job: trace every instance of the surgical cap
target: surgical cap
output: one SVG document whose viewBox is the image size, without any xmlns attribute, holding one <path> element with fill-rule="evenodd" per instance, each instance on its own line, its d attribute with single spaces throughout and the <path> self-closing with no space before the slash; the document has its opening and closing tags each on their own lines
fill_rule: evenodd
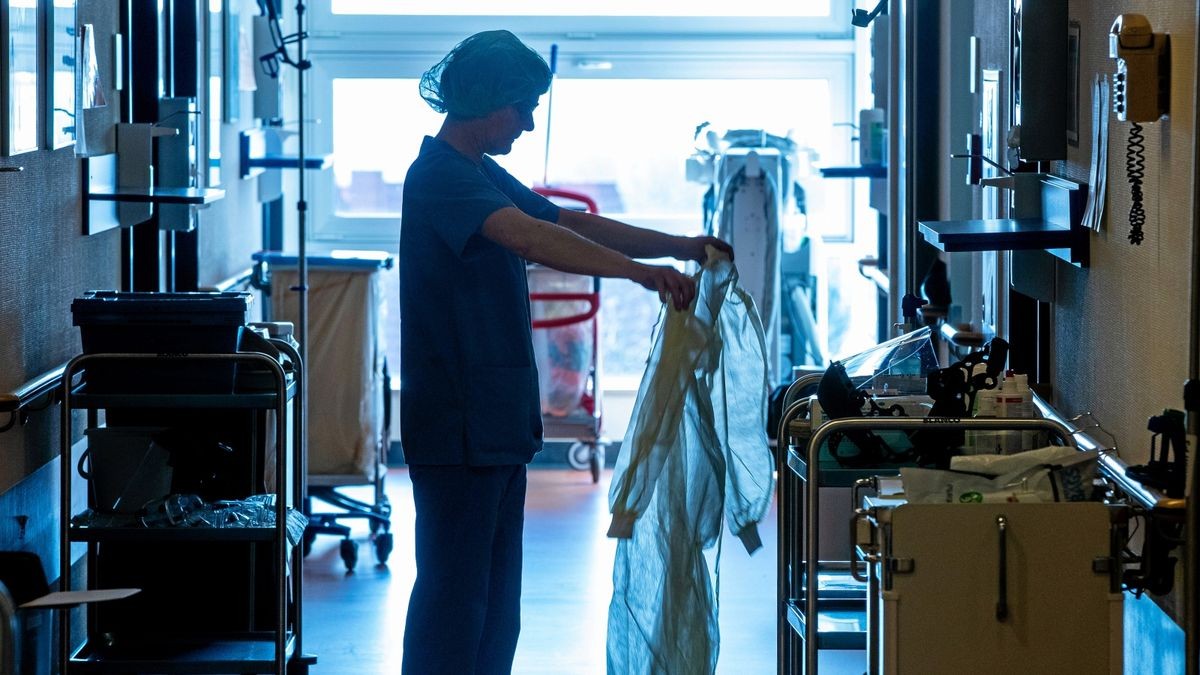
<svg viewBox="0 0 1200 675">
<path fill-rule="evenodd" d="M 549 89 L 551 74 L 549 67 L 543 58 L 506 29 L 478 33 L 464 40 L 437 64 L 423 74 L 420 83 L 421 95 L 435 111 L 463 118 L 479 118 L 510 104 L 526 101 L 534 101 Z"/>
</svg>

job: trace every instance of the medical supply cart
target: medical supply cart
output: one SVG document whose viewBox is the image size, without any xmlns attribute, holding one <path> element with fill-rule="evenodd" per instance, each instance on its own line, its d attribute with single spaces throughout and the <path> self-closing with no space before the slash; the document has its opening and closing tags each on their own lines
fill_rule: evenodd
<svg viewBox="0 0 1200 675">
<path fill-rule="evenodd" d="M 606 442 L 603 437 L 602 394 L 599 384 L 601 376 L 599 338 L 600 278 L 570 274 L 529 263 L 527 270 L 532 320 L 534 350 L 539 378 L 544 440 L 572 442 L 567 452 L 568 465 L 578 470 L 590 470 L 593 483 L 598 483 L 605 460 Z M 597 204 L 590 196 L 579 192 L 536 185 L 534 191 L 548 198 L 578 203 L 588 213 L 598 213 Z"/>
<path fill-rule="evenodd" d="M 390 435 L 391 387 L 381 326 L 386 315 L 382 274 L 393 267 L 394 257 L 382 251 L 343 251 L 325 255 L 307 256 L 308 268 L 309 366 L 307 370 L 309 401 L 307 497 L 303 510 L 310 520 L 304 539 L 304 555 L 308 554 L 318 534 L 331 534 L 341 537 L 339 553 L 348 571 L 356 568 L 359 547 L 345 521 L 367 520 L 377 561 L 385 565 L 394 546 L 390 527 L 391 504 L 385 490 Z M 295 255 L 272 251 L 255 252 L 257 285 L 270 295 L 269 319 L 296 322 L 299 313 L 297 301 L 298 261 Z M 371 486 L 371 501 L 353 498 L 338 489 L 353 486 Z M 339 511 L 314 511 L 314 501 L 323 502 Z"/>
<path fill-rule="evenodd" d="M 811 401 L 799 394 L 814 388 L 822 375 L 800 377 L 788 391 L 777 439 L 779 482 L 778 673 L 815 675 L 820 650 L 864 650 L 863 673 L 952 672 L 1028 672 L 1028 666 L 1014 669 L 1013 659 L 1032 659 L 1054 652 L 1035 664 L 1080 663 L 1083 669 L 1049 667 L 1045 672 L 1120 672 L 1121 599 L 1119 561 L 1123 521 L 1110 507 L 1096 503 L 973 505 L 903 505 L 874 501 L 872 510 L 860 510 L 858 489 L 881 474 L 898 474 L 898 467 L 842 467 L 821 452 L 831 436 L 850 431 L 1044 430 L 1074 448 L 1073 434 L 1062 424 L 1051 419 L 932 419 L 908 417 L 843 418 L 812 427 L 806 418 Z M 1044 628 L 1064 611 L 1090 613 L 1074 627 Z M 1074 549 L 1065 554 L 1062 544 L 1069 538 Z M 963 629 L 972 636 L 952 644 Z M 1061 536 L 1061 528 L 1073 528 L 1072 538 Z M 850 554 L 839 559 L 831 549 Z M 970 654 L 983 657 L 967 664 Z"/>
<path fill-rule="evenodd" d="M 69 613 L 60 620 L 61 672 L 128 673 L 304 673 L 317 660 L 301 652 L 301 559 L 291 551 L 302 539 L 290 517 L 303 499 L 305 458 L 301 451 L 303 398 L 300 356 L 290 343 L 270 339 L 247 327 L 250 293 L 130 293 L 94 290 L 75 300 L 71 307 L 85 352 L 64 366 L 61 393 L 60 590 L 71 590 L 73 547 L 86 546 L 86 584 L 89 589 L 129 586 L 142 588 L 132 599 L 87 606 L 82 645 L 76 650 Z M 88 509 L 76 514 L 73 479 L 73 424 L 78 410 L 87 410 L 87 448 L 77 465 L 86 485 Z"/>
<path fill-rule="evenodd" d="M 145 589 L 143 600 L 152 613 L 144 618 L 143 632 L 107 630 L 95 606 L 88 606 L 84 645 L 73 650 L 70 613 L 62 613 L 60 627 L 62 673 L 305 673 L 316 658 L 301 655 L 301 558 L 292 554 L 287 534 L 288 509 L 302 499 L 303 457 L 294 451 L 299 433 L 299 354 L 292 353 L 293 370 L 287 373 L 276 358 L 256 351 L 224 354 L 83 354 L 69 362 L 63 374 L 61 450 L 61 570 L 71 570 L 73 543 L 87 544 L 88 588 L 105 588 L 100 559 L 110 547 L 169 548 L 203 560 L 228 590 L 203 609 L 171 598 L 176 590 L 183 597 L 190 579 L 178 578 L 175 587 Z M 203 527 L 112 527 L 73 524 L 72 470 L 73 411 L 83 409 L 93 422 L 99 414 L 128 409 L 243 410 L 272 421 L 277 459 L 274 463 L 274 526 L 229 528 Z M 207 370 L 251 370 L 270 379 L 270 387 L 196 393 L 179 390 L 177 381 L 165 392 L 153 385 L 163 365 L 174 368 L 192 366 Z M 188 614 L 214 615 L 224 605 L 245 610 L 245 616 L 232 618 L 217 632 L 206 634 L 186 627 Z M 97 393 L 86 371 L 99 372 L 119 366 L 129 387 L 108 385 Z M 249 563 L 243 567 L 217 553 L 229 545 L 250 546 Z M 262 608 L 259 590 L 269 587 L 270 607 Z M 70 590 L 72 576 L 64 571 L 59 590 Z M 255 559 L 264 550 L 269 552 L 270 561 Z"/>
</svg>

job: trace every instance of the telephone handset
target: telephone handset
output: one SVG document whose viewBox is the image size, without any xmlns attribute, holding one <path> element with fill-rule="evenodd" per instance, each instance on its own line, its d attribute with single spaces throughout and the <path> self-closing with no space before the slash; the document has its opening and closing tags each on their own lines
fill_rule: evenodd
<svg viewBox="0 0 1200 675">
<path fill-rule="evenodd" d="M 1113 76 L 1113 107 L 1119 121 L 1142 122 L 1154 122 L 1168 112 L 1169 79 L 1169 35 L 1161 33 L 1154 33 L 1146 17 L 1138 14 L 1124 14 L 1117 17 L 1110 30 L 1109 43 L 1110 57 L 1117 60 L 1116 71 Z"/>
<path fill-rule="evenodd" d="M 1133 245 L 1140 245 L 1144 239 L 1143 227 L 1146 221 L 1142 188 L 1145 170 L 1143 122 L 1154 122 L 1167 114 L 1169 98 L 1169 35 L 1160 33 L 1154 33 L 1146 17 L 1138 14 L 1124 14 L 1117 17 L 1110 30 L 1109 41 L 1110 57 L 1118 61 L 1112 81 L 1112 104 L 1118 120 L 1131 122 L 1126 154 L 1126 170 L 1131 189 L 1130 228 L 1128 239 Z"/>
</svg>

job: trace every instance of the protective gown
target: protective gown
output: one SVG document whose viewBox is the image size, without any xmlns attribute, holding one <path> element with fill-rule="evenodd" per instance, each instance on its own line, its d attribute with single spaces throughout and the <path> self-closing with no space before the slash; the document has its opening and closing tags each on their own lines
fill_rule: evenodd
<svg viewBox="0 0 1200 675">
<path fill-rule="evenodd" d="M 672 674 L 699 675 L 715 671 L 719 643 L 717 608 L 704 551 L 719 542 L 723 516 L 750 553 L 760 547 L 756 524 L 768 510 L 773 488 L 773 460 L 767 445 L 765 418 L 767 387 L 763 329 L 752 299 L 738 286 L 736 269 L 726 256 L 709 248 L 709 261 L 699 275 L 697 300 L 690 310 L 663 309 L 667 313 L 655 341 L 611 485 L 610 504 L 613 516 L 609 535 L 619 538 L 614 566 L 614 591 L 608 621 L 608 673 L 615 675 Z"/>
</svg>

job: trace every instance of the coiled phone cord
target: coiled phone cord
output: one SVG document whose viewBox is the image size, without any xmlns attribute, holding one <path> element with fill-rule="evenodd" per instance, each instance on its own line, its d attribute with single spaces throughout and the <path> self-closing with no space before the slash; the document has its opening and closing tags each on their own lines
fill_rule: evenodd
<svg viewBox="0 0 1200 675">
<path fill-rule="evenodd" d="M 1134 245 L 1140 245 L 1144 238 L 1143 227 L 1146 221 L 1146 215 L 1143 203 L 1143 192 L 1142 188 L 1145 172 L 1144 139 L 1143 128 L 1141 124 L 1135 122 L 1130 125 L 1126 157 L 1126 169 L 1130 187 L 1131 205 L 1129 215 L 1130 230 L 1128 236 L 1129 241 Z"/>
</svg>

